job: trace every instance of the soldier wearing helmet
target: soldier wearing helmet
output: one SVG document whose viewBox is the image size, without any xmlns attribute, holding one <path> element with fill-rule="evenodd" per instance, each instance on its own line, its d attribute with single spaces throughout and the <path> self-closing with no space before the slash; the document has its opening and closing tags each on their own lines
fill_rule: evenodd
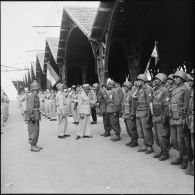
<svg viewBox="0 0 195 195">
<path fill-rule="evenodd" d="M 36 152 L 38 152 L 43 148 L 38 146 L 37 145 L 39 134 L 39 122 L 41 119 L 39 108 L 40 107 L 40 103 L 38 95 L 40 87 L 39 83 L 36 82 L 36 81 L 32 81 L 34 82 L 30 85 L 30 89 L 31 93 L 27 98 L 26 109 L 26 119 L 28 122 L 29 141 L 29 142 L 31 145 L 31 151 Z"/>
<path fill-rule="evenodd" d="M 130 142 L 126 143 L 126 146 L 133 147 L 137 146 L 138 145 L 137 141 L 138 137 L 136 127 L 135 109 L 135 105 L 132 96 L 132 91 L 131 91 L 133 84 L 129 81 L 125 81 L 123 84 L 124 93 L 124 97 L 122 103 L 122 118 L 124 118 L 124 120 L 126 127 L 127 132 L 130 138 L 131 138 Z"/>
<path fill-rule="evenodd" d="M 167 122 L 168 122 L 168 109 L 169 97 L 169 93 L 167 89 L 165 88 L 164 84 L 166 83 L 167 77 L 164 73 L 158 73 L 155 77 L 156 88 L 155 89 L 153 95 L 153 101 L 152 99 L 153 107 L 153 125 L 154 139 L 156 143 L 156 145 L 160 147 L 160 153 L 155 154 L 154 157 L 155 158 L 159 158 L 160 161 L 167 160 L 169 157 L 169 130 Z"/>
<path fill-rule="evenodd" d="M 174 81 L 173 74 L 172 74 L 168 75 L 168 76 L 165 86 L 168 90 L 170 93 L 174 88 L 175 86 Z"/>
<path fill-rule="evenodd" d="M 99 88 L 99 87 L 98 83 L 94 83 L 92 88 L 90 92 L 90 99 L 94 101 L 94 104 L 91 104 L 91 114 L 93 122 L 92 120 L 91 124 L 97 124 L 97 116 L 96 112 L 97 102 L 97 95 Z"/>
<path fill-rule="evenodd" d="M 110 80 L 107 85 L 107 90 L 108 88 L 107 95 L 108 93 L 107 104 L 107 111 L 109 119 L 111 126 L 111 127 L 114 131 L 115 132 L 115 136 L 112 138 L 110 139 L 113 141 L 119 141 L 121 139 L 120 136 L 121 129 L 119 121 L 119 116 L 121 107 L 121 103 L 122 101 L 121 96 L 118 90 L 115 86 L 115 81 L 111 80 Z"/>
<path fill-rule="evenodd" d="M 147 154 L 153 152 L 153 147 L 152 149 L 153 141 L 152 124 L 151 111 L 150 107 L 151 105 L 153 92 L 152 89 L 145 84 L 147 82 L 147 78 L 145 74 L 139 74 L 137 78 L 137 83 L 138 89 L 136 93 L 134 93 L 133 97 L 135 98 L 136 104 L 136 121 L 138 136 L 138 143 L 139 147 L 138 152 L 144 152 Z"/>
<path fill-rule="evenodd" d="M 189 98 L 188 115 L 188 127 L 190 131 L 190 136 L 187 136 L 189 145 L 188 146 L 188 166 L 186 172 L 186 174 L 191 175 L 193 176 L 194 174 L 194 78 L 191 76 L 189 76 L 188 80 L 190 89 L 189 90 Z M 191 141 L 189 140 L 190 138 L 191 140 Z M 191 142 L 191 146 L 190 144 Z"/>
<path fill-rule="evenodd" d="M 103 119 L 103 123 L 105 132 L 100 135 L 106 137 L 110 136 L 111 126 L 108 113 L 107 112 L 107 101 L 108 97 L 107 95 L 106 84 L 102 84 L 102 86 L 100 90 L 98 92 L 97 97 L 97 101 L 99 105 L 100 113 L 101 114 L 102 114 Z"/>
<path fill-rule="evenodd" d="M 181 167 L 183 169 L 187 168 L 187 163 L 186 154 L 186 150 L 184 142 L 184 137 L 185 133 L 184 130 L 184 126 L 186 118 L 187 110 L 189 102 L 189 92 L 187 88 L 185 87 L 184 82 L 185 82 L 187 77 L 185 72 L 183 71 L 176 71 L 176 72 L 173 76 L 175 83 L 176 87 L 172 90 L 170 96 L 169 113 L 170 117 L 171 135 L 171 143 L 175 149 L 179 150 L 179 157 L 175 160 L 170 163 L 173 165 L 177 165 L 182 164 Z"/>
</svg>

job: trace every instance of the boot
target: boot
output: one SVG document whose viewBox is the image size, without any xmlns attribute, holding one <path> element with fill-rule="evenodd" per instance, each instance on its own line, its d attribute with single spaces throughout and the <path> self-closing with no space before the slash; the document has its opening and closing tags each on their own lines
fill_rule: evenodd
<svg viewBox="0 0 195 195">
<path fill-rule="evenodd" d="M 107 137 L 111 135 L 110 132 L 105 132 L 104 138 L 105 137 Z"/>
<path fill-rule="evenodd" d="M 122 138 L 120 138 L 120 134 L 116 134 L 113 138 L 110 139 L 113 141 L 118 141 Z"/>
<path fill-rule="evenodd" d="M 153 150 L 152 146 L 148 146 L 146 152 L 145 150 L 145 154 L 149 154 L 153 152 Z"/>
<path fill-rule="evenodd" d="M 161 152 L 154 155 L 153 158 L 160 158 L 162 154 L 162 150 Z"/>
<path fill-rule="evenodd" d="M 183 158 L 182 164 L 181 165 L 181 169 L 186 169 L 188 165 L 188 159 L 187 158 Z"/>
<path fill-rule="evenodd" d="M 145 152 L 147 149 L 146 145 L 145 148 L 143 145 L 143 147 L 137 150 L 137 152 Z"/>
<path fill-rule="evenodd" d="M 138 138 L 138 144 L 140 148 L 136 151 L 139 152 L 144 152 L 148 149 L 147 148 L 146 146 L 143 138 Z"/>
<path fill-rule="evenodd" d="M 133 141 L 132 144 L 129 145 L 129 147 L 134 147 L 138 146 L 138 145 L 137 141 Z"/>
<path fill-rule="evenodd" d="M 182 164 L 183 160 L 183 158 L 181 157 L 177 158 L 176 160 L 172 161 L 171 160 L 171 165 L 178 165 Z"/>
<path fill-rule="evenodd" d="M 42 150 L 44 148 L 37 145 L 34 146 L 40 150 Z"/>
<path fill-rule="evenodd" d="M 164 153 L 160 156 L 159 161 L 163 161 L 168 159 L 169 158 L 169 154 L 165 153 Z"/>
<path fill-rule="evenodd" d="M 41 150 L 36 147 L 37 146 L 32 145 L 31 146 L 31 151 L 35 152 L 39 152 Z"/>
<path fill-rule="evenodd" d="M 190 175 L 194 176 L 194 169 L 193 165 L 191 161 L 188 161 L 188 165 L 186 171 L 186 175 Z"/>
<path fill-rule="evenodd" d="M 133 141 L 132 140 L 130 141 L 124 145 L 129 146 L 131 145 Z"/>
</svg>

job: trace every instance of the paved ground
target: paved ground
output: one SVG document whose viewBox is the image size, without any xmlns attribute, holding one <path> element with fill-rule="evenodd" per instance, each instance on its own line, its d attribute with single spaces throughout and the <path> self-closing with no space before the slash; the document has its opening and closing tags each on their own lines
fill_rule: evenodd
<svg viewBox="0 0 195 195">
<path fill-rule="evenodd" d="M 30 147 L 27 142 L 28 136 L 27 131 L 27 127 L 19 113 L 16 102 L 11 102 L 10 109 L 10 117 L 5 127 L 4 132 L 1 136 L 1 192 L 4 193 L 154 193 L 181 193 L 185 194 L 194 193 L 194 177 L 185 175 L 179 166 L 172 166 L 169 164 L 176 154 L 172 149 L 170 153 L 171 157 L 168 161 L 160 162 L 156 159 L 152 158 L 153 154 L 146 155 L 142 153 L 138 153 L 136 148 L 131 149 L 123 145 L 129 140 L 124 128 L 124 123 L 121 121 L 122 130 L 121 141 L 113 143 L 109 138 L 104 138 L 98 134 L 103 133 L 102 124 L 102 119 L 98 117 L 98 124 L 92 126 L 91 132 L 94 138 L 90 139 L 85 139 L 75 140 L 76 134 L 76 126 L 72 124 L 72 117 L 69 118 L 69 132 L 72 136 L 68 138 L 60 140 L 57 137 L 57 122 L 51 122 L 42 117 L 39 144 L 45 148 L 40 153 L 34 153 L 29 151 Z"/>
</svg>

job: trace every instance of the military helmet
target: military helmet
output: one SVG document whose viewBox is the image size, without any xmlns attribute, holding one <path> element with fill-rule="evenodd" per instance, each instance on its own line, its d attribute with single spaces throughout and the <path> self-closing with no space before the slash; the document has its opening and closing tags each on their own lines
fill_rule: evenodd
<svg viewBox="0 0 195 195">
<path fill-rule="evenodd" d="M 191 81 L 189 80 L 193 81 L 194 79 L 191 75 L 187 73 L 187 81 Z"/>
<path fill-rule="evenodd" d="M 139 74 L 137 78 L 137 80 L 141 80 L 145 82 L 147 82 L 147 76 L 144 74 Z"/>
<path fill-rule="evenodd" d="M 97 89 L 99 86 L 99 84 L 98 83 L 94 83 L 93 85 L 94 86 L 92 87 Z"/>
<path fill-rule="evenodd" d="M 163 73 L 159 73 L 154 77 L 158 79 L 163 83 L 165 83 L 167 79 L 167 75 Z"/>
<path fill-rule="evenodd" d="M 175 77 L 179 77 L 183 79 L 185 82 L 187 80 L 187 76 L 185 72 L 180 70 L 178 72 L 177 70 L 173 76 L 173 79 Z"/>
<path fill-rule="evenodd" d="M 167 80 L 170 79 L 171 80 L 175 80 L 173 78 L 173 74 L 169 74 Z"/>
<path fill-rule="evenodd" d="M 90 88 L 89 84 L 83 84 L 83 89 L 89 90 Z"/>
<path fill-rule="evenodd" d="M 36 82 L 38 81 L 33 81 L 33 82 L 30 86 L 30 90 L 33 91 L 31 90 L 36 90 L 40 89 L 40 84 Z"/>
<path fill-rule="evenodd" d="M 130 89 L 131 89 L 133 85 L 132 82 L 128 81 L 125 81 L 123 84 L 123 86 L 125 86 L 129 88 Z"/>
<path fill-rule="evenodd" d="M 115 81 L 111 80 L 110 80 L 107 85 L 108 87 L 113 88 L 115 87 Z"/>
</svg>

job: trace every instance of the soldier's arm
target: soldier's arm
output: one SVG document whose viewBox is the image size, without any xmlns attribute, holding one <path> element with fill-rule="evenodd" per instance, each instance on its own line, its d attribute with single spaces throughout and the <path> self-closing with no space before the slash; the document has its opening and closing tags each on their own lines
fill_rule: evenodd
<svg viewBox="0 0 195 195">
<path fill-rule="evenodd" d="M 188 109 L 189 103 L 190 92 L 187 88 L 184 92 L 184 96 L 183 107 L 183 113 L 186 114 Z"/>
<path fill-rule="evenodd" d="M 26 106 L 26 110 L 29 117 L 30 118 L 34 118 L 34 96 L 33 95 L 29 95 L 27 98 Z"/>
</svg>

